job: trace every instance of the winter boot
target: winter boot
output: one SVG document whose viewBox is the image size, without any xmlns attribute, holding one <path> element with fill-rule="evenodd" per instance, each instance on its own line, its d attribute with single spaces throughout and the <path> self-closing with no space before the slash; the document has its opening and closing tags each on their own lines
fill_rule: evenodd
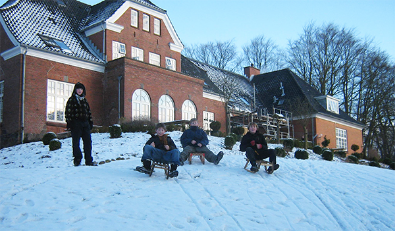
<svg viewBox="0 0 395 231">
<path fill-rule="evenodd" d="M 251 172 L 255 172 L 254 173 L 259 171 L 259 170 L 256 164 L 253 164 L 250 169 Z"/>
<path fill-rule="evenodd" d="M 220 151 L 217 156 L 216 160 L 214 162 L 215 165 L 218 165 L 220 161 L 223 157 L 224 153 L 221 151 Z"/>
</svg>

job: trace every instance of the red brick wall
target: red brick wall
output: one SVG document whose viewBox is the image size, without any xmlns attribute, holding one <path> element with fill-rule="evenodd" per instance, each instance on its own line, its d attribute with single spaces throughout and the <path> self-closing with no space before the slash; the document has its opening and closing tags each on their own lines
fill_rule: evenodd
<svg viewBox="0 0 395 231">
<path fill-rule="evenodd" d="M 206 98 L 203 98 L 203 105 L 206 105 L 203 107 L 203 111 L 206 111 L 214 113 L 214 119 L 215 121 L 219 121 L 221 123 L 221 127 L 220 130 L 222 133 L 226 133 L 226 115 L 224 103 L 222 102 Z M 203 123 L 203 116 L 200 116 L 199 119 L 199 123 L 202 127 Z"/>
</svg>

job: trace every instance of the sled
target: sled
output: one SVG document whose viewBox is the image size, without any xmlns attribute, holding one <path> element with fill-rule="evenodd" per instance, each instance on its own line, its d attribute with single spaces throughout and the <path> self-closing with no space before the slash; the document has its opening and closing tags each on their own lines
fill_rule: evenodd
<svg viewBox="0 0 395 231">
<path fill-rule="evenodd" d="M 258 170 L 259 172 L 260 167 L 263 165 L 265 169 L 266 172 L 270 174 L 268 171 L 268 167 L 272 167 L 273 170 L 273 163 L 272 163 L 268 161 L 262 160 L 258 160 L 256 161 Z M 256 173 L 252 171 L 247 167 L 250 165 L 250 162 L 248 158 L 244 158 L 246 159 L 246 163 L 244 167 L 245 170 L 249 172 Z"/>
<path fill-rule="evenodd" d="M 189 164 L 192 164 L 192 158 L 193 156 L 197 156 L 199 157 L 202 164 L 205 164 L 205 153 L 190 153 L 189 158 L 188 156 L 188 160 Z"/>
<path fill-rule="evenodd" d="M 170 164 L 168 163 L 164 163 L 156 161 L 151 161 L 151 168 L 149 174 L 150 177 L 154 171 L 155 168 L 162 169 L 164 170 L 166 177 L 167 180 L 169 178 Z"/>
</svg>

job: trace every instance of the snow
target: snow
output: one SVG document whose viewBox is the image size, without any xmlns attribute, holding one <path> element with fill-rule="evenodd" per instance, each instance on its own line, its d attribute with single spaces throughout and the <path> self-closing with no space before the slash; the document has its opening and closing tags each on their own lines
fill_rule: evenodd
<svg viewBox="0 0 395 231">
<path fill-rule="evenodd" d="M 254 174 L 243 169 L 245 163 L 244 154 L 238 151 L 238 142 L 232 150 L 224 150 L 224 138 L 209 136 L 210 142 L 209 147 L 214 153 L 224 151 L 225 156 L 218 166 L 207 162 L 203 166 L 197 157 L 190 166 L 188 162 L 178 168 L 180 176 L 166 180 L 163 170 L 157 169 L 151 177 L 133 170 L 140 162 L 143 146 L 151 135 L 141 133 L 123 133 L 121 138 L 111 139 L 109 134 L 92 134 L 94 159 L 98 162 L 107 160 L 108 163 L 95 167 L 85 166 L 73 167 L 72 162 L 71 138 L 63 139 L 61 149 L 52 152 L 41 141 L 0 149 L 0 231 L 11 230 L 394 230 L 395 200 L 395 170 L 345 163 L 339 159 L 329 162 L 311 153 L 309 160 L 300 160 L 293 158 L 293 152 L 287 158 L 277 158 L 281 168 L 270 175 L 262 170 Z M 170 132 L 170 135 L 179 147 L 181 132 Z M 272 149 L 276 145 L 269 145 Z"/>
</svg>

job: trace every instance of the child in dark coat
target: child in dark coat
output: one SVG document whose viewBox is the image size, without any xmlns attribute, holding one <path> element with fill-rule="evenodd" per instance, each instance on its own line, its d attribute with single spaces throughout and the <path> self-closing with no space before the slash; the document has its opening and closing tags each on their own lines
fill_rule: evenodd
<svg viewBox="0 0 395 231">
<path fill-rule="evenodd" d="M 273 171 L 278 169 L 279 165 L 276 162 L 276 155 L 275 150 L 268 148 L 265 138 L 257 129 L 258 128 L 256 123 L 251 122 L 248 126 L 249 131 L 244 135 L 241 141 L 240 147 L 240 151 L 246 151 L 246 156 L 249 160 L 252 166 L 250 170 L 257 173 L 258 169 L 256 162 L 258 160 L 262 160 L 268 157 L 270 162 L 274 164 L 274 168 L 270 167 L 268 169 L 269 174 L 273 173 Z"/>
<path fill-rule="evenodd" d="M 149 173 L 151 168 L 151 160 L 166 163 L 171 163 L 171 168 L 169 172 L 169 177 L 174 177 L 178 176 L 177 166 L 181 164 L 179 160 L 180 153 L 176 146 L 174 142 L 168 134 L 165 134 L 166 130 L 166 126 L 162 123 L 158 123 L 155 128 L 156 128 L 156 135 L 152 135 L 152 136 L 146 143 L 143 149 L 143 155 L 141 159 L 143 166 L 136 167 L 137 171 L 145 173 Z"/>
</svg>

